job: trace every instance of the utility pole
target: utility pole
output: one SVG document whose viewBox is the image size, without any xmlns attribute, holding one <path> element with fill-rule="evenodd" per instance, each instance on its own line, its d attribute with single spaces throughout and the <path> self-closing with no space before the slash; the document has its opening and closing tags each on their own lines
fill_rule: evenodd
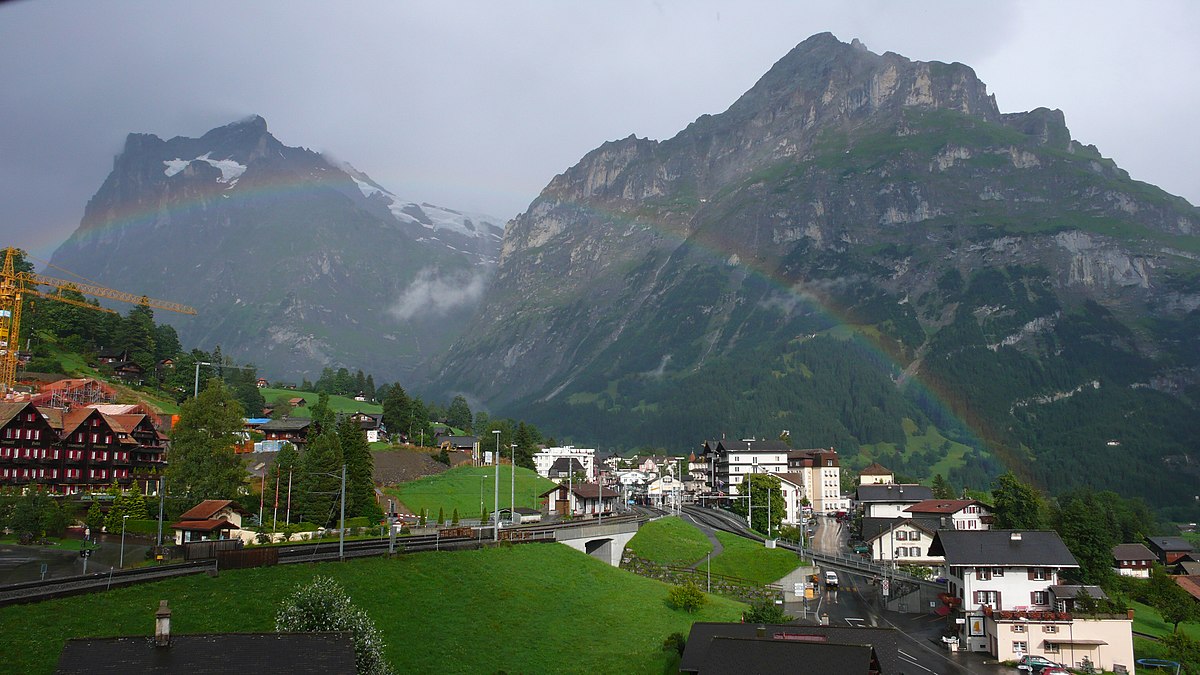
<svg viewBox="0 0 1200 675">
<path fill-rule="evenodd" d="M 344 560 L 345 519 L 346 474 L 346 465 L 343 463 L 341 477 L 341 495 L 340 518 L 339 557 L 339 562 Z"/>
<path fill-rule="evenodd" d="M 499 503 L 499 470 L 500 466 L 499 459 L 499 451 L 500 429 L 492 430 L 496 440 L 496 452 L 494 458 L 495 475 L 494 488 L 494 507 L 493 511 L 494 527 L 494 541 L 498 543 L 499 539 L 500 522 L 498 513 Z"/>
<path fill-rule="evenodd" d="M 516 443 L 511 444 L 512 454 L 512 459 L 510 469 L 510 520 L 516 520 L 515 513 L 515 452 L 517 445 Z"/>
<path fill-rule="evenodd" d="M 160 475 L 159 480 L 159 488 L 158 486 L 160 500 L 158 517 L 157 540 L 157 544 L 161 549 L 163 537 L 162 536 L 165 494 L 164 488 L 165 484 L 165 476 Z"/>
<path fill-rule="evenodd" d="M 389 555 L 394 554 L 395 550 L 395 520 L 393 515 L 394 513 L 394 501 L 389 499 L 388 503 L 389 507 L 387 519 L 389 527 Z"/>
</svg>

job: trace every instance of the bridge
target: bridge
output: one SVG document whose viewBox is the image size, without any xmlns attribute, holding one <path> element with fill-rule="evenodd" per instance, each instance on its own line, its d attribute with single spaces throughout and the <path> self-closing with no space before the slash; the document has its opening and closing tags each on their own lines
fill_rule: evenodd
<svg viewBox="0 0 1200 675">
<path fill-rule="evenodd" d="M 625 520 L 614 523 L 589 524 L 572 527 L 561 527 L 553 530 L 555 540 L 604 561 L 613 566 L 619 566 L 625 547 L 640 528 L 642 520 Z"/>
</svg>

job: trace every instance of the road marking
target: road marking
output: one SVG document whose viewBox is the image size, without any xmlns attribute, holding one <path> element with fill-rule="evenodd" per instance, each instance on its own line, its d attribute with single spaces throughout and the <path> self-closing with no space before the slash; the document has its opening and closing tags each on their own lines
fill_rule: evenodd
<svg viewBox="0 0 1200 675">
<path fill-rule="evenodd" d="M 897 653 L 911 661 L 911 664 L 928 672 L 932 673 L 935 672 L 917 662 L 915 657 L 907 653 L 900 649 L 897 649 Z"/>
<path fill-rule="evenodd" d="M 853 617 L 848 617 L 843 619 L 850 625 L 856 627 L 863 627 L 865 624 L 865 620 L 861 618 Z"/>
</svg>

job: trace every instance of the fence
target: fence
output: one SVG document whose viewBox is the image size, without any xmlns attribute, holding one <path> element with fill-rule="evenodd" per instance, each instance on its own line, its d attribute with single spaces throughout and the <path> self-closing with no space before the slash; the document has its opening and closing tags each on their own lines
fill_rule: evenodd
<svg viewBox="0 0 1200 675">
<path fill-rule="evenodd" d="M 240 550 L 243 546 L 242 539 L 226 539 L 218 540 L 194 542 L 188 542 L 183 545 L 185 560 L 190 561 L 216 558 L 219 551 Z"/>
<path fill-rule="evenodd" d="M 279 552 L 279 547 L 257 547 L 246 549 L 238 549 L 216 550 L 217 569 L 240 569 L 273 565 L 278 564 Z"/>
</svg>

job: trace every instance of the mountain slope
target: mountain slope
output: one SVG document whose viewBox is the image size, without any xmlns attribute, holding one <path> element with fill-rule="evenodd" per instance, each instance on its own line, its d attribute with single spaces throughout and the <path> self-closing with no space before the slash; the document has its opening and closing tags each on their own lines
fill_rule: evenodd
<svg viewBox="0 0 1200 675">
<path fill-rule="evenodd" d="M 493 266 L 499 243 L 499 220 L 400 199 L 348 165 L 335 164 L 313 151 L 283 145 L 268 132 L 265 120 L 257 116 L 210 131 L 200 138 L 162 138 L 132 133 L 104 184 L 89 203 L 79 229 L 53 254 L 52 263 L 110 286 L 190 304 L 200 310 L 197 318 L 158 317 L 175 323 L 184 342 L 254 360 L 263 372 L 275 377 L 318 373 L 323 366 L 362 368 L 387 379 L 403 375 L 462 325 Z"/>
<path fill-rule="evenodd" d="M 680 449 L 718 433 L 772 435 L 785 428 L 801 447 L 835 444 L 859 466 L 870 458 L 853 454 L 860 444 L 893 443 L 903 451 L 885 459 L 918 476 L 946 454 L 906 452 L 902 418 L 935 425 L 977 450 L 957 465 L 957 483 L 978 485 L 1005 463 L 1055 489 L 1091 480 L 1100 487 L 1125 487 L 1197 465 L 1200 346 L 1195 328 L 1200 322 L 1200 213 L 1186 201 L 1134 180 L 1092 147 L 1073 141 L 1059 110 L 1003 114 L 971 69 L 961 64 L 921 63 L 890 53 L 878 55 L 823 33 L 798 45 L 723 114 L 702 117 L 671 139 L 659 142 L 631 137 L 602 145 L 552 181 L 505 233 L 500 265 L 473 325 L 447 354 L 432 380 L 447 390 L 471 392 L 491 405 L 553 427 L 620 446 L 664 445 Z M 1162 504 L 1186 497 L 1187 485 L 1175 480 L 1163 491 L 1145 484 L 1135 489 Z M 1100 419 L 1089 411 L 1129 413 Z"/>
</svg>

